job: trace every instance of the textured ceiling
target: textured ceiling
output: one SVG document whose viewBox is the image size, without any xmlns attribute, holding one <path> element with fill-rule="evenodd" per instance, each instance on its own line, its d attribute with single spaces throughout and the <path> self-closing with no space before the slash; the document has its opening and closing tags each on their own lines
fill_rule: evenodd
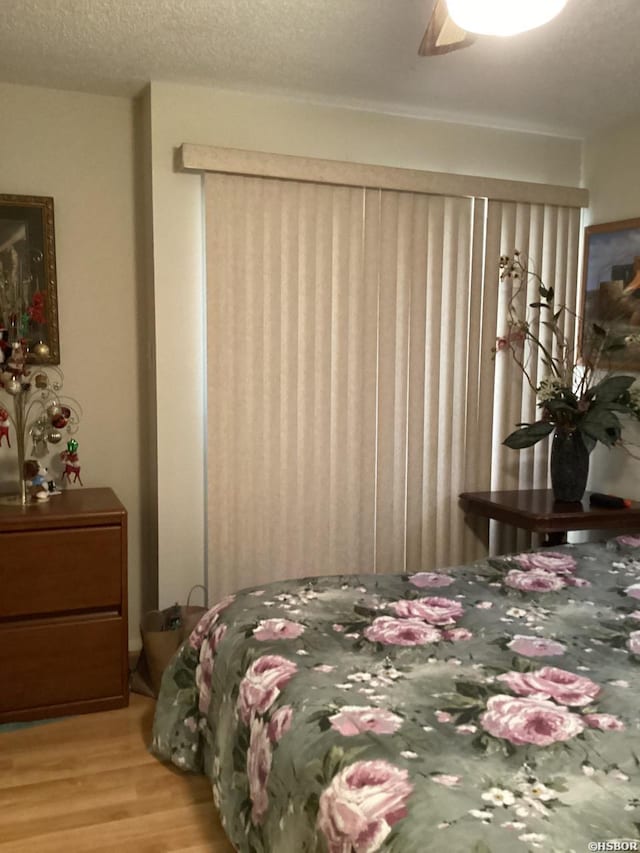
<svg viewBox="0 0 640 853">
<path fill-rule="evenodd" d="M 582 136 L 640 115 L 640 49 L 640 0 L 570 0 L 560 17 L 543 28 L 509 39 L 482 37 L 472 47 L 443 57 L 419 58 L 417 52 L 434 0 L 134 0 L 4 0 L 0 22 L 0 81 L 121 95 L 134 95 L 150 80 L 189 83 L 254 91 L 270 91 L 312 99 L 407 113 Z"/>
</svg>

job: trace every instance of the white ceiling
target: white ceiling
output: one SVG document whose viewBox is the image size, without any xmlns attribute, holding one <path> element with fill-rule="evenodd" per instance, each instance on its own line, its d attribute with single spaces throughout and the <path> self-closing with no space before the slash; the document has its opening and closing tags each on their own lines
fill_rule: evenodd
<svg viewBox="0 0 640 853">
<path fill-rule="evenodd" d="M 640 0 L 571 0 L 558 18 L 543 28 L 509 39 L 482 37 L 471 47 L 443 57 L 419 58 L 416 52 L 435 0 L 18 0 L 3 0 L 0 21 L 0 81 L 119 95 L 134 95 L 150 80 L 181 82 L 252 91 L 265 91 L 382 110 L 583 136 L 640 115 Z"/>
</svg>

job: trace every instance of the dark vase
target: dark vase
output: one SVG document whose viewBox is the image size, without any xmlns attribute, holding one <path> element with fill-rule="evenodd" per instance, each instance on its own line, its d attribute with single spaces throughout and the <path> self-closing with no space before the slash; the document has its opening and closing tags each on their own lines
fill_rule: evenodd
<svg viewBox="0 0 640 853">
<path fill-rule="evenodd" d="M 589 470 L 589 452 L 579 430 L 566 430 L 557 428 L 553 436 L 551 454 L 550 469 L 553 493 L 556 501 L 568 503 L 581 501 L 585 491 Z"/>
</svg>

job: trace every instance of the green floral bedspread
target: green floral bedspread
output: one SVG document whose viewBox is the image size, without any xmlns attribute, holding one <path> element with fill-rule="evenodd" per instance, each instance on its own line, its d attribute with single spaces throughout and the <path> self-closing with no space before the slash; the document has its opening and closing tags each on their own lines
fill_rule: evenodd
<svg viewBox="0 0 640 853">
<path fill-rule="evenodd" d="M 204 771 L 212 781 L 214 799 L 231 842 L 243 853 L 372 853 L 379 850 L 407 853 L 587 852 L 589 842 L 632 841 L 614 849 L 640 849 L 640 734 L 640 537 L 624 536 L 603 544 L 577 545 L 490 560 L 446 573 L 317 577 L 277 583 L 227 597 L 206 614 L 166 671 L 157 707 L 152 748 L 156 755 L 186 770 Z"/>
</svg>

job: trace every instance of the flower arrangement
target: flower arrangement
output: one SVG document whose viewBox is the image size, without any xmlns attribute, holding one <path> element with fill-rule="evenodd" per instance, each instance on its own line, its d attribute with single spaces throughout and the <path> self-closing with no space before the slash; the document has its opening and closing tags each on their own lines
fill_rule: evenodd
<svg viewBox="0 0 640 853">
<path fill-rule="evenodd" d="M 535 422 L 522 424 L 504 440 L 504 444 L 514 450 L 530 447 L 556 430 L 565 435 L 578 434 L 589 453 L 598 441 L 609 447 L 623 446 L 621 417 L 628 416 L 640 420 L 640 384 L 635 383 L 635 376 L 614 374 L 609 367 L 611 358 L 627 348 L 640 343 L 640 334 L 622 335 L 595 323 L 586 328 L 582 319 L 565 305 L 554 306 L 554 289 L 545 286 L 539 275 L 528 268 L 526 259 L 516 250 L 513 255 L 500 257 L 500 280 L 512 285 L 507 314 L 507 333 L 497 339 L 494 353 L 509 352 L 520 369 L 537 397 L 540 416 Z M 583 327 L 583 349 L 578 358 L 573 341 L 565 333 L 565 323 L 569 315 Z M 518 307 L 524 300 L 528 283 L 532 278 L 537 282 L 537 298 L 527 306 L 524 312 Z M 541 363 L 547 372 L 537 386 L 532 379 L 530 368 L 532 361 Z"/>
</svg>

